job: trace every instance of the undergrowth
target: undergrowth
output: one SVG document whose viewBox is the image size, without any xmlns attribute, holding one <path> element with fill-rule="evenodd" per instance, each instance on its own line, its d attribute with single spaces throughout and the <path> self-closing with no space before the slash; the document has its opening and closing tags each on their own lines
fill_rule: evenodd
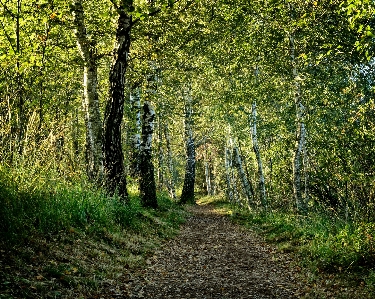
<svg viewBox="0 0 375 299">
<path fill-rule="evenodd" d="M 109 197 L 102 191 L 98 190 L 81 180 L 65 180 L 52 171 L 38 174 L 0 168 L 0 298 L 74 298 L 95 296 L 105 288 L 109 281 L 115 286 L 125 280 L 129 269 L 144 264 L 149 256 L 160 245 L 162 241 L 175 235 L 186 215 L 181 206 L 171 201 L 167 195 L 162 193 L 158 194 L 159 209 L 142 208 L 139 197 L 131 189 L 137 190 L 134 186 L 130 186 L 129 202 L 125 202 L 116 197 Z"/>
<path fill-rule="evenodd" d="M 353 277 L 361 284 L 365 284 L 370 291 L 375 291 L 375 223 L 362 223 L 348 222 L 325 211 L 311 211 L 307 216 L 297 215 L 291 212 L 270 211 L 266 212 L 251 211 L 247 209 L 242 209 L 221 199 L 214 198 L 210 199 L 205 198 L 202 202 L 214 204 L 219 210 L 224 211 L 236 222 L 247 227 L 254 229 L 268 241 L 278 245 L 279 251 L 296 253 L 301 259 L 302 265 L 307 267 L 314 273 L 339 273 Z"/>
</svg>

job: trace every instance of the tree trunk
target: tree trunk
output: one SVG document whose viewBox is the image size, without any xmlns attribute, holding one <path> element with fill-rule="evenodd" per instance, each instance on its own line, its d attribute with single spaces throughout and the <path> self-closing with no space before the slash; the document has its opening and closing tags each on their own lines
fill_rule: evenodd
<svg viewBox="0 0 375 299">
<path fill-rule="evenodd" d="M 204 157 L 205 178 L 206 183 L 206 187 L 207 195 L 211 196 L 215 194 L 215 185 L 214 180 L 213 167 L 210 153 L 207 149 L 208 146 L 206 142 L 205 144 Z"/>
<path fill-rule="evenodd" d="M 156 186 L 155 182 L 154 171 L 154 167 L 152 161 L 152 137 L 154 129 L 154 123 L 155 113 L 150 103 L 146 101 L 143 107 L 142 130 L 142 134 L 140 150 L 140 162 L 139 166 L 140 174 L 140 195 L 143 206 L 153 208 L 157 208 Z"/>
<path fill-rule="evenodd" d="M 130 118 L 129 132 L 128 130 L 129 136 L 130 145 L 129 160 L 129 174 L 134 178 L 139 176 L 139 155 L 141 140 L 141 135 L 140 137 L 141 129 L 141 109 L 140 92 L 139 88 L 131 89 L 130 96 L 130 115 L 129 120 Z"/>
<path fill-rule="evenodd" d="M 252 119 L 251 126 L 252 138 L 253 148 L 256 158 L 258 166 L 259 186 L 260 200 L 263 207 L 263 208 L 267 208 L 266 192 L 265 187 L 265 181 L 261 157 L 257 139 L 257 129 L 256 125 L 257 117 L 256 106 L 255 102 L 252 106 Z"/>
<path fill-rule="evenodd" d="M 132 6 L 132 1 L 129 3 L 123 0 L 120 7 L 116 8 L 119 14 L 115 45 L 113 53 L 113 60 L 109 75 L 110 90 L 109 93 L 109 99 L 106 106 L 104 120 L 104 139 L 103 146 L 105 178 L 105 183 L 107 191 L 111 194 L 117 192 L 121 198 L 126 199 L 128 195 L 127 190 L 126 179 L 124 171 L 124 159 L 121 140 L 121 124 L 123 119 L 124 97 L 125 75 L 128 64 L 128 57 L 130 46 L 130 34 L 132 23 L 132 17 L 125 10 L 130 11 Z"/>
<path fill-rule="evenodd" d="M 157 172 L 158 182 L 158 190 L 162 191 L 164 184 L 164 155 L 162 139 L 163 133 L 163 126 L 161 110 L 160 110 L 158 118 L 159 119 L 158 124 L 158 168 Z"/>
<path fill-rule="evenodd" d="M 195 166 L 196 162 L 195 153 L 195 141 L 193 137 L 193 123 L 192 112 L 193 114 L 192 103 L 191 90 L 190 87 L 184 92 L 185 106 L 185 111 L 184 124 L 185 132 L 186 154 L 186 158 L 185 175 L 183 187 L 180 201 L 182 204 L 195 202 L 194 196 L 195 174 Z"/>
<path fill-rule="evenodd" d="M 305 213 L 307 210 L 307 205 L 304 197 L 302 193 L 301 178 L 301 157 L 303 153 L 305 146 L 305 142 L 306 130 L 304 120 L 305 114 L 305 108 L 302 103 L 301 89 L 300 78 L 298 74 L 297 65 L 295 54 L 295 47 L 294 36 L 289 34 L 290 50 L 290 54 L 292 65 L 293 78 L 294 78 L 295 91 L 294 98 L 296 110 L 296 143 L 294 155 L 293 172 L 293 179 L 294 195 L 296 203 L 297 209 L 301 212 Z"/>
<path fill-rule="evenodd" d="M 24 98 L 22 82 L 22 76 L 20 68 L 20 57 L 17 57 L 16 65 L 17 75 L 17 88 L 18 108 L 17 121 L 18 119 L 17 138 L 17 143 L 16 147 L 19 155 L 22 155 L 23 151 L 24 142 L 23 142 L 25 131 L 25 125 Z M 22 4 L 21 0 L 17 0 L 16 28 L 16 52 L 17 56 L 21 56 L 21 49 L 20 32 L 21 26 L 20 28 L 20 23 L 22 8 Z"/>
<path fill-rule="evenodd" d="M 168 183 L 168 187 L 170 195 L 173 200 L 177 199 L 175 187 L 175 181 L 174 170 L 172 154 L 170 137 L 169 132 L 168 126 L 166 123 L 164 126 L 164 134 L 166 142 L 167 151 L 168 165 L 170 178 Z"/>
<path fill-rule="evenodd" d="M 246 196 L 247 198 L 248 204 L 249 206 L 253 206 L 253 199 L 252 188 L 244 170 L 242 159 L 239 153 L 239 150 L 237 146 L 233 146 L 233 156 L 238 173 L 239 176 Z"/>
<path fill-rule="evenodd" d="M 83 106 L 85 116 L 86 134 L 86 151 L 87 171 L 88 179 L 101 185 L 103 177 L 103 165 L 102 142 L 103 138 L 102 125 L 99 104 L 99 99 L 97 87 L 98 83 L 97 74 L 97 59 L 95 42 L 91 41 L 87 36 L 83 6 L 81 0 L 75 0 L 74 5 L 73 14 L 74 18 L 75 32 L 78 48 L 84 63 L 84 72 L 83 85 L 84 89 Z"/>
<path fill-rule="evenodd" d="M 233 158 L 232 160 L 231 152 L 227 146 L 225 149 L 225 171 L 227 187 L 226 191 L 228 200 L 233 203 L 235 202 L 233 189 L 232 186 L 234 186 L 232 180 L 232 164 Z"/>
<path fill-rule="evenodd" d="M 296 147 L 294 157 L 293 174 L 294 178 L 293 183 L 294 181 L 294 194 L 296 202 L 297 209 L 302 212 L 305 212 L 307 207 L 306 206 L 305 200 L 302 193 L 301 178 L 301 157 L 303 150 L 305 139 L 305 128 L 304 123 L 297 123 L 297 136 Z"/>
<path fill-rule="evenodd" d="M 210 165 L 208 161 L 205 161 L 204 163 L 205 171 L 205 175 L 206 185 L 207 195 L 211 196 L 212 195 L 213 195 L 212 189 L 211 178 L 211 172 Z"/>
<path fill-rule="evenodd" d="M 304 199 L 306 207 L 308 207 L 309 201 L 309 178 L 309 172 L 308 174 L 309 166 L 309 161 L 307 145 L 306 143 L 307 135 L 306 131 L 305 130 L 304 143 L 303 157 L 303 161 L 304 177 L 305 175 L 304 182 L 304 196 L 305 198 Z"/>
</svg>

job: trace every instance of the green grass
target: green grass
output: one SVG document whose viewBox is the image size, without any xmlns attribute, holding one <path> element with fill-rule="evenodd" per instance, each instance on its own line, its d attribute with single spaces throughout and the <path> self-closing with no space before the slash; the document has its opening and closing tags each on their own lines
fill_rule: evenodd
<svg viewBox="0 0 375 299">
<path fill-rule="evenodd" d="M 251 213 L 248 211 L 238 211 L 232 215 L 234 220 L 248 226 L 255 227 L 270 242 L 277 243 L 282 250 L 287 251 L 293 251 L 298 253 L 304 258 L 305 264 L 319 271 L 335 272 L 340 271 L 360 271 L 364 269 L 372 269 L 375 265 L 375 223 L 348 223 L 338 218 L 332 217 L 324 213 L 311 212 L 308 216 L 302 216 L 293 214 L 277 212 L 263 213 Z"/>
<path fill-rule="evenodd" d="M 233 221 L 247 227 L 254 229 L 268 241 L 276 245 L 282 252 L 292 252 L 298 255 L 303 266 L 307 267 L 314 273 L 341 273 L 345 275 L 353 275 L 365 283 L 370 290 L 375 290 L 375 223 L 361 223 L 347 222 L 324 211 L 312 211 L 306 216 L 297 215 L 292 213 L 277 211 L 260 212 L 241 209 L 221 199 L 216 199 L 212 202 L 208 199 L 202 198 L 201 202 L 213 204 L 221 211 L 229 215 Z"/>
<path fill-rule="evenodd" d="M 138 197 L 131 193 L 129 197 L 129 202 L 125 202 L 116 197 L 109 197 L 102 191 L 93 189 L 88 183 L 79 182 L 75 184 L 57 181 L 53 179 L 44 181 L 39 185 L 21 185 L 24 180 L 23 176 L 21 179 L 3 169 L 0 169 L 0 219 L 0 237 L 10 243 L 18 243 L 35 232 L 43 234 L 57 234 L 60 230 L 79 229 L 94 233 L 101 230 L 114 231 L 123 229 L 138 230 L 144 229 L 144 221 L 151 222 L 159 217 L 161 223 L 174 228 L 181 223 L 181 215 L 176 212 L 179 208 L 164 194 L 158 195 L 159 209 L 155 211 L 143 208 Z"/>
<path fill-rule="evenodd" d="M 122 283 L 120 278 L 125 277 L 129 269 L 143 265 L 149 256 L 163 241 L 174 236 L 187 215 L 181 206 L 175 203 L 164 193 L 158 194 L 158 210 L 142 208 L 138 195 L 131 190 L 136 190 L 135 186 L 130 186 L 129 202 L 125 203 L 116 197 L 109 197 L 103 192 L 78 179 L 76 182 L 59 179 L 53 172 L 47 173 L 31 174 L 26 171 L 18 172 L 0 168 L 0 265 L 0 298 L 39 298 L 60 297 L 75 298 L 94 297 L 102 292 L 108 280 L 113 281 L 113 285 Z"/>
</svg>

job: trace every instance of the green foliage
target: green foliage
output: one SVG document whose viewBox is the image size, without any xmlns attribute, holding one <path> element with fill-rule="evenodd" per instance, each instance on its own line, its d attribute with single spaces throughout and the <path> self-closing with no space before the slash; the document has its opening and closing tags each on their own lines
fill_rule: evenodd
<svg viewBox="0 0 375 299">
<path fill-rule="evenodd" d="M 343 271 L 359 271 L 365 269 L 371 269 L 375 264 L 374 254 L 375 246 L 375 223 L 347 223 L 324 212 L 318 212 L 312 213 L 307 217 L 300 216 L 275 212 L 261 214 L 246 212 L 237 210 L 233 215 L 233 219 L 241 224 L 255 228 L 265 236 L 266 240 L 277 244 L 282 251 L 291 251 L 299 253 L 303 260 L 304 264 L 308 265 L 315 270 L 332 272 Z"/>
<path fill-rule="evenodd" d="M 0 203 L 2 207 L 0 214 L 0 233 L 1 237 L 13 243 L 25 240 L 31 234 L 57 234 L 62 231 L 73 230 L 82 230 L 95 235 L 103 231 L 138 230 L 144 228 L 145 215 L 152 215 L 153 221 L 162 224 L 163 230 L 168 231 L 172 228 L 177 228 L 183 219 L 183 214 L 179 212 L 175 205 L 165 195 L 161 195 L 159 199 L 161 206 L 160 210 L 155 211 L 142 208 L 138 197 L 131 194 L 129 202 L 125 202 L 116 197 L 108 197 L 103 191 L 95 190 L 92 186 L 82 183 L 69 184 L 65 182 L 57 182 L 52 178 L 54 174 L 50 173 L 49 180 L 41 186 L 36 185 L 20 186 L 17 180 L 25 181 L 27 178 L 16 178 L 11 170 L 2 168 L 0 172 Z M 158 221 L 160 217 L 165 219 Z"/>
<path fill-rule="evenodd" d="M 313 260 L 317 268 L 327 271 L 332 271 L 343 270 L 348 271 L 359 270 L 362 268 L 372 268 L 375 264 L 375 243 L 374 239 L 375 235 L 375 223 L 364 224 L 366 223 L 347 225 L 336 232 L 330 232 L 328 236 L 316 235 L 314 239 L 309 245 L 309 248 L 303 248 L 302 252 L 306 254 L 306 257 Z"/>
<path fill-rule="evenodd" d="M 307 216 L 302 216 L 275 210 L 261 213 L 239 208 L 219 198 L 201 198 L 201 203 L 215 205 L 216 210 L 228 215 L 233 221 L 258 232 L 268 241 L 276 245 L 280 252 L 291 252 L 299 257 L 301 265 L 309 268 L 317 276 L 321 275 L 343 274 L 343 277 L 350 277 L 366 284 L 366 291 L 372 293 L 375 289 L 375 277 L 374 273 L 375 259 L 375 223 L 357 223 L 344 221 L 334 215 L 329 211 L 316 210 Z"/>
<path fill-rule="evenodd" d="M 365 282 L 369 289 L 373 292 L 375 292 L 375 272 L 374 270 L 370 270 L 366 278 L 365 277 Z"/>
<path fill-rule="evenodd" d="M 36 169 L 12 169 L 1 167 L 0 172 L 0 240 L 2 251 L 0 262 L 6 267 L 0 270 L 0 280 L 5 282 L 0 288 L 0 298 L 11 298 L 25 298 L 65 296 L 71 298 L 83 298 L 85 294 L 103 293 L 107 280 L 122 283 L 118 278 L 125 275 L 131 267 L 142 265 L 149 254 L 157 248 L 162 241 L 175 235 L 187 213 L 164 193 L 158 195 L 158 210 L 142 208 L 139 197 L 132 191 L 137 186 L 131 186 L 129 201 L 125 203 L 116 197 L 109 197 L 103 192 L 94 188 L 78 176 L 68 180 L 51 169 L 48 171 L 41 169 L 38 175 Z"/>
</svg>

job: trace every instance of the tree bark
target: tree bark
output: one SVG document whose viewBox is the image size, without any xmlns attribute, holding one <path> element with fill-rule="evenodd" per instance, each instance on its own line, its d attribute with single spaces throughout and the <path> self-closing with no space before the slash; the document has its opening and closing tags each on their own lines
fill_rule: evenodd
<svg viewBox="0 0 375 299">
<path fill-rule="evenodd" d="M 170 178 L 168 183 L 168 187 L 170 195 L 173 200 L 177 199 L 175 187 L 175 181 L 174 170 L 172 154 L 170 137 L 169 132 L 168 126 L 166 123 L 164 126 L 164 135 L 165 137 L 167 150 L 168 166 Z"/>
<path fill-rule="evenodd" d="M 239 153 L 239 150 L 237 146 L 233 146 L 233 156 L 238 173 L 239 176 L 246 196 L 247 198 L 248 204 L 249 206 L 253 206 L 253 197 L 252 188 L 244 170 L 242 159 Z"/>
<path fill-rule="evenodd" d="M 24 110 L 25 102 L 22 83 L 22 76 L 20 66 L 20 57 L 17 57 L 16 65 L 17 75 L 17 90 L 18 108 L 17 121 L 18 119 L 17 138 L 17 144 L 16 146 L 18 154 L 21 155 L 23 154 L 24 143 L 23 141 L 25 133 L 25 114 Z M 22 8 L 22 4 L 21 0 L 17 0 L 16 28 L 16 52 L 17 56 L 21 56 L 21 47 L 20 32 L 21 26 L 20 28 L 20 23 Z"/>
<path fill-rule="evenodd" d="M 155 112 L 148 101 L 146 101 L 143 106 L 142 130 L 142 134 L 140 150 L 140 162 L 139 166 L 140 174 L 140 195 L 143 206 L 153 208 L 157 208 L 156 186 L 155 182 L 154 171 L 154 167 L 152 161 L 152 137 L 154 129 L 154 124 Z"/>
<path fill-rule="evenodd" d="M 83 85 L 84 89 L 83 106 L 85 116 L 86 134 L 86 150 L 87 172 L 88 178 L 92 181 L 100 185 L 102 184 L 103 174 L 103 164 L 102 143 L 103 137 L 102 124 L 99 105 L 99 99 L 97 87 L 98 83 L 97 74 L 97 59 L 95 42 L 89 39 L 87 35 L 85 23 L 84 10 L 82 4 L 82 0 L 75 0 L 73 7 L 73 12 L 76 38 L 79 51 L 84 63 L 84 70 Z"/>
<path fill-rule="evenodd" d="M 140 92 L 139 88 L 131 89 L 130 96 L 130 115 L 129 138 L 130 142 L 129 163 L 129 174 L 134 178 L 139 176 L 139 156 L 141 140 L 141 109 Z"/>
<path fill-rule="evenodd" d="M 110 90 L 109 91 L 109 99 L 106 106 L 104 120 L 104 136 L 103 149 L 104 159 L 105 181 L 106 188 L 110 195 L 117 192 L 121 198 L 125 199 L 128 197 L 126 179 L 124 171 L 124 159 L 121 140 L 121 124 L 123 119 L 124 97 L 125 75 L 128 64 L 128 57 L 130 46 L 130 35 L 132 24 L 132 17 L 125 11 L 130 11 L 132 7 L 132 1 L 127 1 L 123 0 L 117 10 L 119 14 L 116 36 L 115 46 L 113 52 L 113 60 L 109 75 Z"/>
<path fill-rule="evenodd" d="M 158 118 L 158 125 L 157 129 L 158 133 L 158 167 L 157 171 L 158 183 L 158 189 L 160 192 L 163 188 L 164 184 L 164 153 L 162 140 L 163 132 L 163 123 L 162 118 L 163 116 L 160 108 Z"/>
<path fill-rule="evenodd" d="M 211 196 L 212 195 L 213 195 L 212 189 L 211 178 L 211 172 L 210 165 L 208 161 L 205 161 L 204 163 L 205 171 L 205 175 L 206 185 L 207 195 Z"/>
<path fill-rule="evenodd" d="M 213 169 L 212 160 L 210 156 L 210 154 L 207 150 L 207 142 L 205 145 L 204 161 L 205 175 L 206 187 L 207 195 L 211 196 L 215 194 L 215 186 Z"/>
<path fill-rule="evenodd" d="M 227 187 L 226 191 L 228 200 L 233 203 L 235 202 L 234 198 L 234 194 L 232 186 L 233 186 L 232 177 L 232 164 L 233 158 L 232 160 L 231 152 L 227 146 L 225 149 L 225 171 Z"/>
<path fill-rule="evenodd" d="M 194 194 L 195 180 L 195 166 L 196 162 L 195 151 L 195 141 L 193 135 L 193 121 L 192 112 L 193 114 L 191 91 L 190 86 L 184 91 L 185 107 L 185 113 L 184 122 L 185 134 L 186 154 L 186 158 L 185 175 L 183 187 L 180 201 L 182 204 L 195 202 Z"/>
<path fill-rule="evenodd" d="M 298 74 L 297 65 L 295 54 L 295 43 L 293 34 L 290 34 L 288 38 L 289 38 L 290 48 L 290 54 L 292 65 L 292 69 L 294 81 L 294 87 L 295 89 L 294 98 L 296 110 L 296 143 L 294 155 L 293 166 L 293 179 L 294 195 L 297 209 L 304 214 L 307 210 L 307 205 L 305 199 L 303 195 L 301 183 L 301 165 L 302 155 L 304 151 L 305 146 L 305 142 L 306 130 L 304 121 L 305 113 L 305 108 L 302 101 L 300 78 Z"/>
<path fill-rule="evenodd" d="M 265 181 L 262 162 L 257 137 L 257 119 L 256 104 L 255 102 L 252 106 L 252 118 L 251 127 L 252 137 L 253 149 L 256 157 L 258 168 L 259 186 L 260 200 L 263 207 L 263 208 L 267 208 L 267 203 L 265 185 Z"/>
</svg>

